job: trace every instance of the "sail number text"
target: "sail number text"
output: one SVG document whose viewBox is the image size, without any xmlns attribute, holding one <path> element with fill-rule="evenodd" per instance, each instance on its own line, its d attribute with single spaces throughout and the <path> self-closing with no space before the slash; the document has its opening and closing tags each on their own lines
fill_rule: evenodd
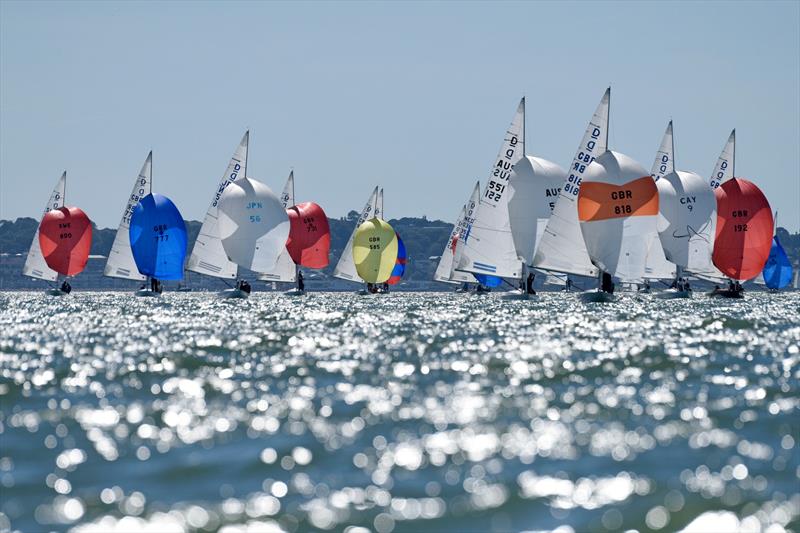
<svg viewBox="0 0 800 533">
<path fill-rule="evenodd" d="M 585 146 L 578 154 L 574 160 L 571 172 L 563 188 L 564 192 L 576 197 L 580 189 L 580 185 L 582 181 L 582 175 L 587 167 L 595 158 L 592 154 L 597 145 L 597 141 L 601 134 L 601 130 L 595 126 L 591 132 L 590 137 Z"/>
</svg>

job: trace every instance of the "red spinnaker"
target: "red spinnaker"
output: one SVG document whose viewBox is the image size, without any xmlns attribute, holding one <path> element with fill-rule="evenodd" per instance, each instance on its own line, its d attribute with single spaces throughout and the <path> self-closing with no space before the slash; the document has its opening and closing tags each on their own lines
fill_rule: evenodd
<svg viewBox="0 0 800 533">
<path fill-rule="evenodd" d="M 39 230 L 39 245 L 44 258 L 49 267 L 62 275 L 73 276 L 81 272 L 85 268 L 91 247 L 92 235 L 92 227 L 90 219 L 82 210 L 76 207 L 64 207 L 50 211 L 44 215 Z"/>
<path fill-rule="evenodd" d="M 305 202 L 286 209 L 290 222 L 290 232 L 286 247 L 293 261 L 298 265 L 310 268 L 319 269 L 327 267 L 329 263 L 330 237 L 330 231 L 328 219 L 323 210 L 318 204 L 311 202 Z"/>
<path fill-rule="evenodd" d="M 766 197 L 756 185 L 746 179 L 734 178 L 725 182 L 715 190 L 717 205 L 717 227 L 712 258 L 715 266 L 725 275 L 735 280 L 746 280 L 754 278 L 761 272 L 768 258 L 772 242 L 773 232 L 773 215 Z"/>
</svg>

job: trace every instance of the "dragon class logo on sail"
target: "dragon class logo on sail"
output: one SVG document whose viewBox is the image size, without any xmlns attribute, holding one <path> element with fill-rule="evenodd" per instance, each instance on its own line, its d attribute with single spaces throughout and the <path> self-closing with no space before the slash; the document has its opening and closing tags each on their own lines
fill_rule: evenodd
<svg viewBox="0 0 800 533">
<path fill-rule="evenodd" d="M 227 186 L 238 178 L 238 174 L 241 169 L 241 165 L 237 162 L 234 166 L 230 174 L 220 185 L 215 196 L 212 206 L 217 207 L 218 202 L 222 194 Z"/>
<path fill-rule="evenodd" d="M 600 128 L 595 126 L 592 131 L 584 149 L 580 151 L 573 162 L 572 171 L 568 178 L 566 183 L 563 188 L 564 192 L 576 197 L 579 192 L 582 180 L 582 175 L 588 166 L 595 158 L 592 154 L 597 145 L 597 141 L 602 133 Z"/>
<path fill-rule="evenodd" d="M 490 180 L 484 193 L 484 197 L 495 202 L 499 202 L 508 182 L 513 165 L 511 161 L 515 156 L 518 139 L 517 135 L 513 135 L 509 141 L 509 145 L 502 157 L 495 166 Z"/>
</svg>

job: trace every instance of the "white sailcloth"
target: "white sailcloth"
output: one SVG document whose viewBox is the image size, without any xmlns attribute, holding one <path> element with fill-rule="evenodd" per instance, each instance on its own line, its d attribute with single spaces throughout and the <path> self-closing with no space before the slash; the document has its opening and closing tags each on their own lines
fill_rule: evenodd
<svg viewBox="0 0 800 533">
<path fill-rule="evenodd" d="M 375 218 L 384 219 L 384 189 L 380 188 L 379 192 L 376 198 L 375 204 L 374 213 L 373 217 Z"/>
<path fill-rule="evenodd" d="M 735 128 L 729 136 L 716 164 L 709 183 L 712 189 L 716 189 L 723 183 L 734 176 L 735 158 Z"/>
<path fill-rule="evenodd" d="M 560 189 L 566 178 L 566 171 L 556 164 L 541 158 L 526 156 L 515 164 L 509 184 L 510 189 L 508 207 L 513 238 L 516 250 L 520 260 L 527 265 L 532 265 L 537 247 L 556 202 Z"/>
<path fill-rule="evenodd" d="M 333 276 L 342 279 L 357 281 L 361 280 L 357 273 L 352 252 L 354 236 L 357 228 L 367 220 L 373 217 L 372 214 L 375 209 L 378 196 L 378 188 L 376 185 L 367 202 L 361 212 L 343 252 L 334 270 Z"/>
<path fill-rule="evenodd" d="M 610 88 L 607 89 L 594 113 L 569 169 L 569 173 L 563 185 L 536 252 L 533 263 L 535 267 L 556 272 L 588 276 L 596 276 L 598 272 L 591 262 L 582 236 L 577 213 L 577 200 L 583 176 L 589 164 L 607 150 L 608 123 L 610 100 Z"/>
<path fill-rule="evenodd" d="M 508 130 L 478 206 L 468 239 L 457 244 L 462 248 L 455 270 L 502 277 L 517 278 L 521 277 L 521 266 L 514 244 L 508 209 L 509 183 L 512 168 L 524 154 L 524 140 L 523 136 L 525 105 L 524 97 L 518 107 Z"/>
<path fill-rule="evenodd" d="M 289 219 L 279 199 L 267 185 L 250 178 L 240 177 L 226 187 L 218 202 L 218 228 L 223 247 L 228 258 L 239 266 L 258 272 L 270 271 L 274 267 L 280 252 L 284 250 L 289 233 Z"/>
<path fill-rule="evenodd" d="M 23 268 L 23 275 L 34 278 L 50 281 L 55 281 L 58 276 L 57 272 L 49 268 L 41 252 L 39 241 L 39 229 L 38 225 Z M 64 206 L 66 170 L 59 179 L 48 200 L 42 216 L 51 210 L 60 208 Z"/>
<path fill-rule="evenodd" d="M 676 269 L 674 264 L 668 261 L 658 235 L 653 235 L 651 240 L 648 244 L 648 252 L 645 267 L 644 278 L 649 279 L 674 279 L 676 275 Z M 651 176 L 657 182 L 666 175 L 674 171 L 674 147 L 673 124 L 670 120 L 663 137 L 662 141 L 651 168 Z"/>
<path fill-rule="evenodd" d="M 129 229 L 131 217 L 134 209 L 142 198 L 151 193 L 152 150 L 148 155 L 139 174 L 136 179 L 117 230 L 104 270 L 104 276 L 135 280 L 145 280 L 146 276 L 139 273 L 131 249 L 129 237 Z"/>
<path fill-rule="evenodd" d="M 456 221 L 443 251 L 438 265 L 433 278 L 437 281 L 453 283 L 474 282 L 475 280 L 471 274 L 454 270 L 454 264 L 460 236 L 467 231 L 467 213 L 473 213 L 479 202 L 480 198 L 480 183 L 477 182 L 467 203 L 462 208 Z"/>
<path fill-rule="evenodd" d="M 658 194 L 656 186 L 649 174 L 640 164 L 624 154 L 608 150 L 588 166 L 584 174 L 582 187 L 579 196 L 579 208 L 580 226 L 589 256 L 597 267 L 625 282 L 637 283 L 644 279 L 646 258 L 649 244 L 657 231 L 658 209 Z"/>
<path fill-rule="evenodd" d="M 285 246 L 284 247 L 277 260 L 274 268 L 259 275 L 258 279 L 267 281 L 288 282 L 295 282 L 297 278 L 297 267 Z M 294 190 L 294 180 L 293 171 L 291 171 L 279 199 L 285 209 L 296 205 Z"/>
<path fill-rule="evenodd" d="M 218 204 L 223 193 L 227 186 L 241 176 L 246 176 L 246 168 L 249 139 L 249 130 L 244 135 L 239 145 L 232 156 L 224 175 L 218 185 L 206 214 L 187 264 L 187 269 L 192 271 L 211 276 L 233 279 L 237 276 L 238 269 L 236 264 L 228 259 L 219 236 L 218 221 Z"/>
</svg>

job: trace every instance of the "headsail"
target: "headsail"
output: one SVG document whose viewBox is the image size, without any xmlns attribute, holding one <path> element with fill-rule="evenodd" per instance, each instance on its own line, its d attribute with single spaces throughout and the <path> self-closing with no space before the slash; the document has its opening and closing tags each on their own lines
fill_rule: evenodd
<svg viewBox="0 0 800 533">
<path fill-rule="evenodd" d="M 443 251 L 438 265 L 434 275 L 434 280 L 443 282 L 458 283 L 474 281 L 474 277 L 469 273 L 454 271 L 454 264 L 460 235 L 467 230 L 467 212 L 473 213 L 478 204 L 480 197 L 480 183 L 477 182 L 467 203 L 462 208 L 453 228 Z"/>
<path fill-rule="evenodd" d="M 469 240 L 458 243 L 462 250 L 455 268 L 462 271 L 503 277 L 518 278 L 521 274 L 521 265 L 517 255 L 511 230 L 508 206 L 509 190 L 508 186 L 512 168 L 524 154 L 524 141 L 523 137 L 525 105 L 524 97 L 520 102 L 510 126 L 507 132 L 488 181 L 480 200 L 472 227 Z"/>
<path fill-rule="evenodd" d="M 34 278 L 50 281 L 55 281 L 59 273 L 49 268 L 41 251 L 39 240 L 39 227 L 37 226 L 23 269 L 23 275 Z M 60 208 L 64 206 L 66 170 L 59 179 L 55 187 L 52 192 L 44 210 L 43 217 L 51 210 Z"/>
<path fill-rule="evenodd" d="M 152 150 L 148 155 L 139 174 L 136 179 L 114 239 L 104 270 L 104 276 L 135 280 L 145 280 L 146 276 L 139 272 L 131 249 L 129 231 L 132 213 L 140 200 L 151 193 Z"/>
<path fill-rule="evenodd" d="M 249 139 L 249 130 L 244 135 L 238 147 L 232 156 L 226 171 L 218 185 L 206 214 L 187 264 L 187 269 L 199 273 L 222 278 L 235 278 L 237 274 L 237 265 L 228 259 L 221 242 L 218 225 L 218 203 L 226 187 L 238 178 L 246 176 L 246 168 Z"/>
<path fill-rule="evenodd" d="M 729 136 L 716 164 L 709 183 L 712 189 L 716 189 L 723 183 L 734 176 L 735 158 L 735 128 Z"/>
<path fill-rule="evenodd" d="M 676 266 L 668 261 L 658 234 L 654 234 L 648 246 L 648 251 L 646 261 L 644 278 L 649 279 L 672 279 L 676 277 Z M 674 148 L 673 125 L 671 119 L 665 132 L 660 146 L 651 169 L 651 176 L 657 182 L 666 175 L 674 171 Z"/>
<path fill-rule="evenodd" d="M 297 268 L 287 249 L 285 247 L 279 255 L 274 268 L 259 274 L 258 279 L 267 281 L 288 282 L 295 282 L 297 278 Z M 279 199 L 284 208 L 288 210 L 291 207 L 295 205 L 294 176 L 291 170 Z"/>
<path fill-rule="evenodd" d="M 588 126 L 569 169 L 569 174 L 561 189 L 552 214 L 546 226 L 533 261 L 534 267 L 558 272 L 588 276 L 597 276 L 597 270 L 590 260 L 581 232 L 578 216 L 577 199 L 584 173 L 591 162 L 607 150 L 608 123 L 610 99 L 610 88 L 608 88 L 602 98 Z"/>
<path fill-rule="evenodd" d="M 792 280 L 793 274 L 792 265 L 776 234 L 773 240 L 770 252 L 766 263 L 763 270 L 763 279 L 768 287 L 775 290 L 785 288 Z"/>
<path fill-rule="evenodd" d="M 334 270 L 333 276 L 342 279 L 354 281 L 359 281 L 359 279 L 353 259 L 353 241 L 357 229 L 366 221 L 372 217 L 378 195 L 378 188 L 376 185 L 367 202 L 361 212 L 354 229 Z"/>
</svg>

